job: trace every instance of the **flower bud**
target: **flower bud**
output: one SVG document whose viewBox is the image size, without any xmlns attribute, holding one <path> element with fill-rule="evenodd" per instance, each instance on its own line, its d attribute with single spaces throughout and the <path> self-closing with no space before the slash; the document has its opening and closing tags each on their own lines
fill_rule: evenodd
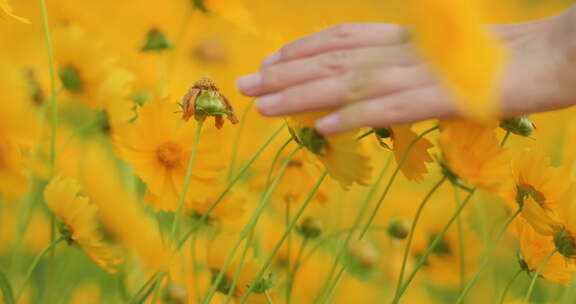
<svg viewBox="0 0 576 304">
<path fill-rule="evenodd" d="M 350 244 L 348 248 L 348 257 L 347 262 L 349 271 L 358 275 L 365 275 L 373 270 L 377 265 L 380 259 L 380 255 L 377 249 L 373 244 L 369 242 L 364 240 L 359 240 L 361 241 L 356 241 Z"/>
<path fill-rule="evenodd" d="M 156 28 L 152 28 L 147 34 L 146 43 L 142 46 L 141 51 L 144 52 L 156 51 L 159 52 L 169 49 L 173 46 L 169 41 L 166 36 L 163 32 Z"/>
<path fill-rule="evenodd" d="M 511 118 L 501 120 L 500 125 L 501 128 L 509 132 L 525 137 L 529 137 L 535 129 L 535 125 L 529 120 L 527 116 L 521 116 L 517 117 Z"/>
<path fill-rule="evenodd" d="M 236 124 L 238 121 L 232 108 L 225 96 L 221 94 L 212 79 L 205 77 L 195 82 L 194 86 L 191 87 L 180 105 L 183 113 L 182 119 L 187 121 L 193 116 L 197 121 L 204 120 L 206 117 L 211 116 L 215 118 L 217 128 L 221 129 L 224 123 L 223 117 L 225 115 L 231 123 Z"/>
<path fill-rule="evenodd" d="M 393 220 L 389 223 L 388 228 L 388 232 L 391 237 L 398 239 L 404 239 L 409 235 L 410 231 L 410 224 L 407 220 L 401 219 L 403 220 Z"/>
<path fill-rule="evenodd" d="M 302 220 L 299 227 L 298 226 L 298 231 L 304 238 L 308 238 L 311 239 L 316 238 L 321 235 L 322 231 L 322 226 L 321 221 L 313 217 L 306 217 L 306 218 Z"/>
<path fill-rule="evenodd" d="M 41 105 L 43 104 L 45 100 L 45 96 L 41 86 L 38 80 L 34 71 L 34 70 L 30 69 L 26 71 L 26 81 L 30 92 L 29 95 L 33 103 L 37 105 Z"/>
<path fill-rule="evenodd" d="M 576 258 L 576 241 L 572 235 L 566 230 L 562 229 L 554 235 L 554 243 L 559 253 L 568 258 Z"/>
<path fill-rule="evenodd" d="M 65 89 L 72 93 L 79 93 L 83 91 L 84 87 L 79 70 L 76 67 L 68 65 L 60 68 L 59 73 L 59 77 L 61 81 L 64 88 Z"/>
<path fill-rule="evenodd" d="M 164 302 L 174 304 L 184 304 L 188 303 L 188 297 L 187 290 L 182 286 L 171 282 L 166 285 L 166 286 L 164 290 Z"/>
<path fill-rule="evenodd" d="M 252 291 L 256 294 L 261 294 L 265 292 L 270 289 L 273 285 L 273 281 L 271 272 L 268 275 L 263 277 L 257 282 L 256 283 Z"/>
</svg>

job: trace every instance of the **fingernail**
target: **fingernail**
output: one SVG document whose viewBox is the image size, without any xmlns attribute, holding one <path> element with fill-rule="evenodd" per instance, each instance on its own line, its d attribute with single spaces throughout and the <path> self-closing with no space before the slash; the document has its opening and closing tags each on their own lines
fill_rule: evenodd
<svg viewBox="0 0 576 304">
<path fill-rule="evenodd" d="M 262 65 L 269 65 L 275 63 L 279 61 L 281 56 L 279 52 L 277 52 L 269 56 L 263 60 Z"/>
<path fill-rule="evenodd" d="M 274 115 L 278 114 L 281 106 L 282 100 L 281 101 L 282 98 L 280 94 L 271 94 L 262 97 L 257 100 L 257 104 L 258 110 L 262 113 L 266 115 Z"/>
<path fill-rule="evenodd" d="M 246 94 L 250 94 L 254 92 L 262 83 L 262 76 L 260 72 L 255 72 L 257 73 L 250 74 L 242 77 L 238 79 L 236 83 L 238 88 L 242 93 Z"/>
<path fill-rule="evenodd" d="M 317 130 L 321 133 L 325 135 L 327 135 L 337 133 L 341 125 L 341 120 L 339 116 L 339 115 L 334 114 L 323 118 L 317 121 L 316 121 L 315 125 Z"/>
</svg>

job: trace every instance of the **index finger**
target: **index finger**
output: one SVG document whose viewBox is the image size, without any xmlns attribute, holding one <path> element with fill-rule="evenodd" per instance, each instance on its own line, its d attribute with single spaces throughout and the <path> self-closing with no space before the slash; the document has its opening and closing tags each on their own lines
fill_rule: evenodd
<svg viewBox="0 0 576 304">
<path fill-rule="evenodd" d="M 273 64 L 311 56 L 331 51 L 356 48 L 369 47 L 384 46 L 403 43 L 407 41 L 408 33 L 406 27 L 398 25 L 381 23 L 350 23 L 348 24 L 341 24 L 313 34 L 297 40 L 288 44 L 274 54 L 270 56 L 263 61 L 264 66 Z"/>
</svg>

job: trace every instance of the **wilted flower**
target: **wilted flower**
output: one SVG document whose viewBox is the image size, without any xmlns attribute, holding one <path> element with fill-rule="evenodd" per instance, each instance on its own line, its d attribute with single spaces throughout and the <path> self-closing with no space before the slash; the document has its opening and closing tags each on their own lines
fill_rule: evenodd
<svg viewBox="0 0 576 304">
<path fill-rule="evenodd" d="M 233 109 L 226 97 L 219 91 L 212 79 L 205 77 L 197 81 L 184 97 L 181 106 L 183 115 L 182 119 L 187 121 L 193 116 L 197 121 L 206 119 L 206 117 L 211 116 L 215 118 L 215 124 L 218 129 L 222 128 L 224 121 L 224 116 L 226 116 L 230 122 L 234 124 L 238 123 L 238 119 L 236 117 Z"/>
</svg>

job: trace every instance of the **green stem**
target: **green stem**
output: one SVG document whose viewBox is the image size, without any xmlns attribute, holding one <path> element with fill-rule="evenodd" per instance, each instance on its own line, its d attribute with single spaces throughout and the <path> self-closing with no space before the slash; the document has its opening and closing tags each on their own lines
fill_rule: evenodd
<svg viewBox="0 0 576 304">
<path fill-rule="evenodd" d="M 157 277 L 161 274 L 157 272 L 156 272 L 141 286 L 135 294 L 131 297 L 127 303 L 131 304 L 135 303 L 139 303 L 138 302 L 137 300 L 141 297 L 141 295 L 148 287 L 150 285 L 154 283 L 156 278 Z"/>
<path fill-rule="evenodd" d="M 464 233 L 462 219 L 459 217 L 457 220 L 457 228 L 459 248 L 460 254 L 459 253 L 460 273 L 460 293 L 463 289 L 466 281 L 466 263 L 465 248 Z M 457 209 L 460 204 L 460 197 L 458 187 L 454 186 L 455 203 Z"/>
<path fill-rule="evenodd" d="M 222 200 L 225 196 L 240 179 L 247 171 L 248 169 L 261 154 L 280 133 L 286 125 L 284 122 L 266 141 L 255 153 L 251 158 L 241 169 L 234 179 L 229 182 L 228 185 L 220 195 L 201 217 L 197 224 L 192 227 L 178 243 L 176 249 L 180 249 L 186 241 L 195 230 L 205 222 L 210 214 L 218 205 Z"/>
<path fill-rule="evenodd" d="M 200 290 L 198 276 L 198 260 L 196 254 L 196 249 L 198 234 L 200 230 L 196 231 L 192 236 L 191 245 L 191 252 L 190 256 L 191 256 L 192 269 L 194 277 L 194 281 L 193 285 L 194 291 L 196 298 L 196 302 L 200 302 L 201 299 L 200 294 Z"/>
<path fill-rule="evenodd" d="M 50 134 L 51 132 L 50 141 L 50 175 L 54 177 L 56 164 L 56 142 L 58 118 L 57 105 L 56 98 L 57 94 L 56 85 L 56 77 L 55 64 L 53 52 L 53 46 L 50 32 L 48 12 L 45 0 L 39 0 L 44 40 L 46 45 L 48 59 L 50 82 L 50 98 L 49 103 L 51 111 L 50 112 Z M 50 218 L 51 225 L 50 236 L 52 243 L 55 239 L 55 226 L 56 221 L 53 214 Z M 54 253 L 51 249 L 50 256 L 51 261 L 50 265 L 53 265 Z M 50 268 L 50 274 L 52 271 Z"/>
<path fill-rule="evenodd" d="M 523 271 L 522 269 L 519 269 L 509 281 L 506 285 L 504 290 L 500 298 L 499 302 L 500 304 L 504 304 L 505 299 L 508 292 L 513 284 L 517 278 Z"/>
<path fill-rule="evenodd" d="M 283 163 L 277 175 L 271 185 L 267 190 L 264 197 L 255 210 L 246 224 L 240 232 L 239 238 L 238 238 L 228 254 L 222 266 L 212 284 L 210 289 L 203 302 L 205 304 L 209 304 L 224 276 L 224 272 L 228 269 L 241 243 L 255 227 L 261 215 L 272 195 L 291 159 L 297 152 L 301 150 L 301 147 L 299 147 L 293 151 Z"/>
<path fill-rule="evenodd" d="M 163 276 L 161 276 L 156 282 L 154 286 L 154 294 L 151 303 L 154 304 L 158 302 L 158 298 L 160 293 L 161 285 L 163 278 Z M 145 300 L 144 298 L 143 300 Z"/>
<path fill-rule="evenodd" d="M 298 252 L 295 259 L 295 264 L 293 270 L 290 271 L 290 264 L 288 264 L 289 269 L 288 274 L 286 292 L 286 304 L 290 304 L 291 302 L 292 291 L 295 278 L 298 271 L 303 260 L 303 254 L 308 243 L 309 239 L 308 237 L 304 237 L 302 240 L 299 251 Z"/>
<path fill-rule="evenodd" d="M 336 269 L 345 252 L 345 250 L 352 236 L 353 231 L 361 228 L 361 222 L 364 216 L 367 211 L 371 201 L 376 192 L 377 189 L 381 183 L 383 178 L 385 174 L 388 170 L 391 164 L 393 156 L 394 155 L 390 154 L 387 161 L 385 165 L 378 176 L 376 180 L 370 188 L 366 197 L 363 202 L 360 210 L 353 224 L 353 229 L 347 234 L 344 242 L 339 249 L 329 272 L 326 282 L 323 286 L 313 302 L 317 303 L 321 300 L 324 295 L 326 290 L 330 287 L 330 282 L 332 281 L 332 277 L 336 274 Z M 366 227 L 362 227 L 363 230 Z"/>
<path fill-rule="evenodd" d="M 269 291 L 264 291 L 264 294 L 266 299 L 268 303 L 269 304 L 273 304 L 273 302 L 268 292 Z"/>
<path fill-rule="evenodd" d="M 230 303 L 234 291 L 243 268 L 244 262 L 247 256 L 249 249 L 252 244 L 254 234 L 253 230 L 249 235 L 245 246 L 242 253 L 236 270 L 235 275 L 230 286 L 226 301 L 226 304 Z M 280 155 L 292 140 L 292 136 L 279 150 L 276 154 L 272 163 L 268 171 L 267 178 L 265 185 L 266 191 L 263 192 L 266 193 L 268 189 L 270 183 L 269 182 L 274 170 L 277 161 Z M 261 203 L 264 198 L 264 193 L 261 198 L 259 199 Z"/>
<path fill-rule="evenodd" d="M 17 302 L 24 292 L 29 281 L 40 260 L 50 251 L 55 248 L 56 245 L 62 241 L 66 240 L 63 236 L 53 241 L 36 256 L 29 267 L 24 278 L 22 285 L 20 289 L 16 294 L 15 301 L 16 299 Z"/>
<path fill-rule="evenodd" d="M 381 207 L 397 176 L 405 162 L 408 155 L 412 149 L 423 137 L 439 128 L 437 125 L 419 134 L 406 148 L 402 154 L 395 169 L 390 178 L 387 185 L 375 206 L 373 211 L 361 232 L 359 239 L 362 239 L 368 230 L 373 221 Z M 344 251 L 344 247 L 342 247 L 338 258 L 333 266 L 329 276 L 327 277 L 330 279 L 334 273 L 337 263 Z M 344 271 L 344 267 L 343 266 L 335 281 L 331 285 L 330 289 L 334 289 L 336 286 L 339 279 Z M 358 220 L 365 215 L 362 211 L 357 218 Z M 349 237 L 344 244 L 345 247 L 348 243 Z"/>
<path fill-rule="evenodd" d="M 372 130 L 366 132 L 359 136 L 358 136 L 356 140 L 359 140 L 357 141 L 361 140 L 366 137 L 374 133 L 375 132 L 374 129 L 370 129 Z"/>
<path fill-rule="evenodd" d="M 507 231 L 509 226 L 513 221 L 521 212 L 521 208 L 519 208 L 514 214 L 507 219 L 502 228 L 492 243 L 488 248 L 482 259 L 479 267 L 465 286 L 456 302 L 461 304 L 468 293 L 474 285 L 478 278 L 482 270 L 487 266 L 491 259 L 492 255 L 500 241 Z"/>
<path fill-rule="evenodd" d="M 289 225 L 280 239 L 276 244 L 267 259 L 264 263 L 256 277 L 253 280 L 247 292 L 243 296 L 239 304 L 245 303 L 254 288 L 265 273 L 282 245 L 296 225 L 299 219 L 317 192 L 319 188 L 325 179 L 327 175 L 327 171 L 324 171 L 316 183 L 314 187 L 305 200 L 290 222 Z"/>
<path fill-rule="evenodd" d="M 509 131 L 507 131 L 500 144 L 500 147 L 504 147 L 504 146 L 508 140 L 511 134 L 511 132 Z"/>
<path fill-rule="evenodd" d="M 523 303 L 528 303 L 532 294 L 535 284 L 543 269 L 547 264 L 552 257 L 558 252 L 558 249 L 555 249 L 555 250 L 548 254 L 544 259 L 537 269 L 533 276 L 526 294 L 524 298 Z"/>
<path fill-rule="evenodd" d="M 365 228 L 360 234 L 360 238 L 363 238 L 369 227 L 372 223 L 379 210 L 380 207 L 388 193 L 406 159 L 409 154 L 418 141 L 426 135 L 438 129 L 440 127 L 436 126 L 425 131 L 413 140 L 402 154 L 400 159 L 395 170 L 392 175 L 385 189 L 377 203 L 377 204 L 372 213 L 370 217 L 366 223 Z"/>
<path fill-rule="evenodd" d="M 426 262 L 429 256 L 433 252 L 435 248 L 438 244 L 443 238 L 447 231 L 459 216 L 473 196 L 476 191 L 471 191 L 468 195 L 445 226 L 442 229 L 434 239 L 417 262 L 414 268 L 404 283 L 392 302 L 392 303 L 397 304 L 405 291 L 418 272 L 421 268 Z"/>
<path fill-rule="evenodd" d="M 179 236 L 179 229 L 182 221 L 183 211 L 186 199 L 188 189 L 191 181 L 192 173 L 193 166 L 195 162 L 198 149 L 201 132 L 204 121 L 203 119 L 199 119 L 197 124 L 195 137 L 192 146 L 191 154 L 189 160 L 182 192 L 180 196 L 174 220 L 172 226 L 171 230 L 171 234 L 174 240 L 178 240 Z"/>
<path fill-rule="evenodd" d="M 420 204 L 417 210 L 411 225 L 410 230 L 405 249 L 404 250 L 403 257 L 397 284 L 396 293 L 394 294 L 398 295 L 401 288 L 408 259 L 411 248 L 413 237 L 415 233 L 416 226 L 418 222 L 425 207 L 432 196 L 448 178 L 444 177 L 440 180 L 434 185 L 424 198 Z"/>
<path fill-rule="evenodd" d="M 232 177 L 236 165 L 238 152 L 241 138 L 244 130 L 248 114 L 249 114 L 252 107 L 254 103 L 253 99 L 246 107 L 243 113 L 237 129 L 233 144 L 230 162 L 227 177 L 228 182 Z"/>
<path fill-rule="evenodd" d="M 293 141 L 293 137 L 290 137 L 281 147 L 277 152 L 274 157 L 270 166 L 266 180 L 265 187 L 268 187 L 274 171 L 274 169 L 282 153 L 289 144 Z"/>
</svg>

